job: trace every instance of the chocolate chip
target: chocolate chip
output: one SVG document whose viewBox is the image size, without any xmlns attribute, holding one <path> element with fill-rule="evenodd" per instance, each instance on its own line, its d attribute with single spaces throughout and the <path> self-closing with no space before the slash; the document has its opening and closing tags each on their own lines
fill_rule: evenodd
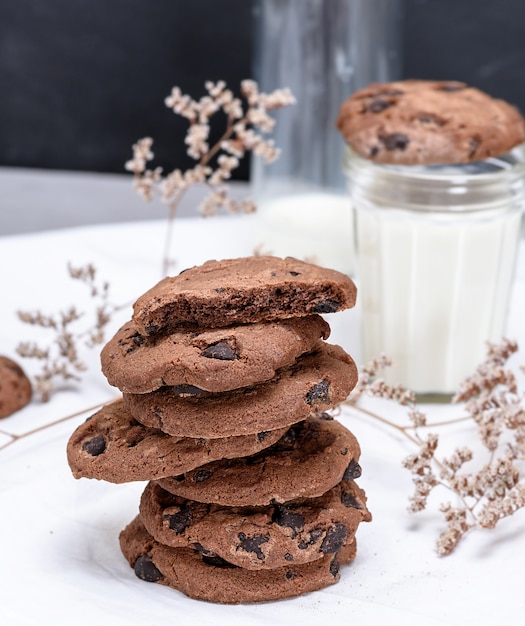
<svg viewBox="0 0 525 626">
<path fill-rule="evenodd" d="M 352 460 L 344 472 L 342 480 L 355 480 L 361 476 L 362 470 L 359 464 L 354 460 Z"/>
<path fill-rule="evenodd" d="M 290 562 L 294 560 L 294 559 L 293 555 L 289 553 L 285 553 L 284 558 L 286 560 Z"/>
<path fill-rule="evenodd" d="M 82 450 L 93 456 L 98 456 L 103 453 L 106 449 L 106 441 L 103 435 L 98 435 L 92 439 L 84 442 L 82 445 Z"/>
<path fill-rule="evenodd" d="M 203 469 L 196 471 L 193 477 L 193 481 L 196 483 L 202 482 L 208 480 L 213 474 L 213 472 L 209 470 Z"/>
<path fill-rule="evenodd" d="M 341 497 L 341 501 L 344 506 L 348 508 L 350 508 L 363 509 L 362 505 L 357 501 L 351 493 L 346 492 L 342 492 Z"/>
<path fill-rule="evenodd" d="M 201 558 L 204 563 L 217 567 L 225 568 L 234 567 L 234 565 L 228 562 L 221 557 L 217 555 L 212 555 L 202 554 Z"/>
<path fill-rule="evenodd" d="M 225 289 L 221 287 L 217 288 L 215 288 L 215 292 L 217 293 L 221 293 L 225 291 Z"/>
<path fill-rule="evenodd" d="M 284 507 L 277 507 L 274 511 L 272 518 L 273 522 L 282 527 L 286 527 L 292 529 L 292 538 L 295 538 L 298 533 L 304 528 L 305 519 L 301 514 L 294 512 L 283 506 Z"/>
<path fill-rule="evenodd" d="M 285 576 L 288 580 L 292 580 L 295 578 L 295 574 L 293 571 L 289 570 L 288 569 L 285 575 Z"/>
<path fill-rule="evenodd" d="M 197 552 L 201 554 L 203 558 L 203 561 L 206 556 L 206 562 L 213 565 L 215 560 L 219 566 L 221 560 L 225 565 L 222 566 L 228 566 L 232 564 L 230 564 L 220 557 L 214 552 L 205 548 L 203 545 L 197 542 L 193 544 L 193 546 Z"/>
<path fill-rule="evenodd" d="M 157 325 L 149 325 L 145 327 L 145 331 L 147 335 L 152 335 L 157 333 L 159 329 L 159 326 Z"/>
<path fill-rule="evenodd" d="M 162 573 L 160 572 L 152 561 L 149 555 L 146 554 L 139 557 L 136 561 L 134 567 L 134 571 L 137 577 L 144 581 L 149 582 L 156 582 L 163 577 Z"/>
<path fill-rule="evenodd" d="M 432 113 L 426 113 L 421 115 L 416 118 L 420 123 L 427 124 L 433 124 L 437 126 L 444 126 L 447 121 Z"/>
<path fill-rule="evenodd" d="M 295 277 L 296 276 L 300 275 L 300 272 L 294 271 L 289 271 L 289 274 Z"/>
<path fill-rule="evenodd" d="M 400 133 L 394 133 L 381 138 L 387 150 L 392 151 L 398 150 L 403 151 L 405 150 L 410 141 L 407 135 Z"/>
<path fill-rule="evenodd" d="M 137 350 L 146 340 L 146 338 L 138 333 L 135 333 L 129 337 L 130 346 L 129 344 L 126 349 L 126 353 L 129 354 Z M 128 342 L 123 341 L 121 345 L 126 345 Z"/>
<path fill-rule="evenodd" d="M 144 337 L 138 333 L 137 333 L 133 335 L 132 338 L 133 343 L 137 346 L 141 346 L 145 341 L 146 340 L 145 337 Z"/>
<path fill-rule="evenodd" d="M 240 543 L 237 549 L 241 549 L 247 552 L 254 552 L 259 560 L 264 560 L 264 554 L 259 546 L 269 541 L 269 535 L 255 535 L 249 538 L 245 533 L 241 532 L 237 534 L 240 542 Z"/>
<path fill-rule="evenodd" d="M 330 382 L 323 380 L 312 387 L 307 393 L 305 397 L 306 403 L 311 406 L 315 403 L 320 402 L 326 402 L 329 398 Z"/>
<path fill-rule="evenodd" d="M 319 414 L 317 414 L 316 417 L 321 420 L 326 421 L 333 421 L 334 419 L 335 418 L 331 415 L 325 412 Z"/>
<path fill-rule="evenodd" d="M 327 299 L 327 300 L 315 303 L 311 309 L 311 312 L 323 314 L 324 313 L 330 313 L 337 312 L 341 304 L 335 300 L 331 299 Z"/>
<path fill-rule="evenodd" d="M 469 155 L 468 153 L 469 158 L 472 158 L 475 154 L 480 144 L 480 141 L 474 138 L 470 138 L 468 142 L 469 150 Z"/>
<path fill-rule="evenodd" d="M 201 356 L 208 358 L 223 360 L 235 360 L 239 358 L 238 354 L 225 342 L 221 341 L 211 345 L 201 352 Z"/>
<path fill-rule="evenodd" d="M 332 554 L 338 552 L 345 543 L 347 535 L 347 530 L 345 525 L 340 523 L 336 523 L 328 529 L 328 531 L 320 547 L 321 552 L 325 554 Z"/>
<path fill-rule="evenodd" d="M 259 442 L 263 442 L 268 436 L 270 433 L 270 431 L 265 431 L 257 433 L 257 439 Z"/>
<path fill-rule="evenodd" d="M 388 100 L 380 98 L 376 98 L 366 107 L 366 112 L 379 113 L 390 107 L 393 103 Z"/>
<path fill-rule="evenodd" d="M 380 149 L 378 145 L 374 145 L 374 146 L 369 147 L 369 153 L 370 157 L 374 158 L 378 154 Z"/>
<path fill-rule="evenodd" d="M 206 394 L 205 391 L 193 385 L 187 384 L 182 384 L 173 386 L 170 387 L 172 394 L 183 397 L 196 397 L 201 396 Z"/>
<path fill-rule="evenodd" d="M 191 524 L 193 509 L 187 505 L 183 505 L 178 513 L 170 514 L 165 514 L 163 518 L 168 520 L 169 528 L 177 534 L 183 533 L 186 528 Z"/>
<path fill-rule="evenodd" d="M 316 543 L 319 539 L 324 533 L 323 528 L 314 528 L 309 534 L 309 539 L 303 538 L 298 544 L 298 548 L 302 550 L 306 549 L 310 546 Z"/>
<path fill-rule="evenodd" d="M 330 563 L 329 571 L 335 579 L 338 575 L 340 570 L 340 566 L 336 556 Z"/>
</svg>

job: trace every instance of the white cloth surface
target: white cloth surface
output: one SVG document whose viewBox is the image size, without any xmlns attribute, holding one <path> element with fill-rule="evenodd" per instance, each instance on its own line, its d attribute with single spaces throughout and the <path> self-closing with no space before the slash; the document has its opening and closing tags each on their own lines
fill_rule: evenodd
<svg viewBox="0 0 525 626">
<path fill-rule="evenodd" d="M 5 626 L 31 626 L 35 624 L 141 626 L 181 623 L 221 626 L 300 624 L 304 626 L 333 623 L 365 625 L 483 625 L 521 622 L 525 608 L 521 569 L 525 545 L 525 511 L 502 522 L 494 532 L 473 531 L 450 557 L 438 558 L 433 545 L 443 524 L 436 506 L 414 517 L 405 512 L 412 480 L 399 461 L 413 449 L 399 434 L 345 407 L 338 418 L 355 433 L 361 444 L 363 475 L 358 482 L 366 490 L 374 520 L 358 529 L 358 557 L 352 565 L 343 568 L 340 582 L 332 587 L 294 599 L 258 605 L 220 606 L 192 600 L 175 591 L 138 580 L 117 547 L 119 531 L 135 516 L 143 483 L 115 485 L 71 477 L 64 452 L 69 434 L 91 411 L 25 438 L 0 451 L 0 625 Z M 33 364 L 16 356 L 15 349 L 19 341 L 35 339 L 44 344 L 51 336 L 50 332 L 22 324 L 14 313 L 35 308 L 51 314 L 75 304 L 81 311 L 93 306 L 85 286 L 72 281 L 67 274 L 66 262 L 79 266 L 92 261 L 101 279 L 109 281 L 111 302 L 128 305 L 113 318 L 107 338 L 131 315 L 131 302 L 159 279 L 165 223 L 161 221 L 98 226 L 0 238 L 0 353 L 17 359 L 31 373 Z M 210 258 L 226 258 L 250 254 L 256 241 L 251 216 L 216 220 L 187 219 L 175 223 L 174 248 L 179 270 Z M 107 384 L 98 367 L 98 348 L 81 354 L 90 365 L 82 382 L 56 394 L 47 405 L 35 402 L 0 423 L 0 430 L 18 434 L 115 397 L 117 392 Z M 520 341 L 523 347 L 514 362 L 524 364 L 525 258 L 522 248 L 507 335 Z M 334 330 L 329 341 L 343 345 L 359 362 L 358 336 L 359 308 L 327 317 Z M 364 406 L 401 421 L 404 411 L 384 401 L 365 400 Z M 443 432 L 447 441 L 464 443 L 473 436 L 473 428 L 463 423 Z M 459 407 L 444 406 L 426 407 L 433 421 L 459 414 Z M 0 445 L 7 439 L 0 433 Z"/>
</svg>

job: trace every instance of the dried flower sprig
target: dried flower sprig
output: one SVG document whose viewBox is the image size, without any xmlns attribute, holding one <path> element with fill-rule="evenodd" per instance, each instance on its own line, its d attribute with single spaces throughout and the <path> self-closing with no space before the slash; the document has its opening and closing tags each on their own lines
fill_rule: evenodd
<svg viewBox="0 0 525 626">
<path fill-rule="evenodd" d="M 417 447 L 417 451 L 404 459 L 401 464 L 411 472 L 415 490 L 409 499 L 408 512 L 416 513 L 426 509 L 430 495 L 437 487 L 445 490 L 455 497 L 455 505 L 446 500 L 439 505 L 446 524 L 437 541 L 436 547 L 439 555 L 449 555 L 468 531 L 475 529 L 492 529 L 502 520 L 525 506 L 525 481 L 518 467 L 525 458 L 525 393 L 519 389 L 518 381 L 514 373 L 507 365 L 508 360 L 519 349 L 515 342 L 504 339 L 501 344 L 488 344 L 487 359 L 478 366 L 474 374 L 463 382 L 453 399 L 453 403 L 463 403 L 466 415 L 444 422 L 430 424 L 425 413 L 417 406 L 415 395 L 401 386 L 390 386 L 378 375 L 382 369 L 391 365 L 391 360 L 383 355 L 365 367 L 355 395 L 351 401 L 355 408 L 403 433 Z M 486 462 L 477 464 L 477 469 L 469 471 L 465 467 L 479 458 L 469 446 L 457 447 L 449 457 L 437 458 L 440 437 L 431 431 L 423 437 L 421 430 L 459 422 L 470 421 L 477 426 L 479 440 L 486 452 Z M 400 425 L 360 407 L 356 403 L 363 394 L 392 400 L 407 408 L 409 424 Z"/>
<path fill-rule="evenodd" d="M 295 100 L 289 89 L 279 89 L 267 94 L 259 91 L 258 84 L 252 80 L 242 80 L 240 88 L 243 99 L 236 97 L 223 81 L 205 83 L 206 95 L 197 100 L 181 92 L 180 87 L 174 87 L 165 101 L 167 107 L 187 120 L 189 124 L 184 141 L 187 147 L 187 154 L 198 163 L 185 171 L 177 168 L 163 177 L 162 168 L 148 169 L 147 164 L 155 157 L 152 151 L 153 139 L 149 137 L 143 138 L 133 145 L 133 158 L 125 163 L 125 168 L 134 174 L 134 189 L 148 202 L 153 198 L 156 190 L 159 194 L 161 201 L 167 205 L 169 210 L 163 261 L 163 274 L 167 274 L 172 262 L 170 258 L 172 227 L 177 208 L 188 189 L 197 184 L 205 186 L 209 192 L 198 208 L 203 216 L 213 216 L 220 208 L 229 213 L 250 213 L 256 210 L 255 204 L 249 200 L 236 201 L 230 198 L 225 184 L 248 151 L 260 156 L 268 163 L 278 158 L 280 152 L 272 140 L 264 136 L 272 131 L 276 121 L 267 112 L 294 104 Z M 224 131 L 221 136 L 212 146 L 209 142 L 211 117 L 221 111 L 226 120 Z"/>
<path fill-rule="evenodd" d="M 104 341 L 104 331 L 112 316 L 120 308 L 109 302 L 109 286 L 107 282 L 97 283 L 95 267 L 90 263 L 83 267 L 74 267 L 68 264 L 68 271 L 71 278 L 87 285 L 90 296 L 97 303 L 92 313 L 92 317 L 84 327 L 79 327 L 78 322 L 86 315 L 73 306 L 52 315 L 45 314 L 40 311 L 17 311 L 18 318 L 24 323 L 53 331 L 54 337 L 45 348 L 34 342 L 20 342 L 15 350 L 21 357 L 36 359 L 41 362 L 41 370 L 34 376 L 33 384 L 36 394 L 42 402 L 47 402 L 57 388 L 58 381 L 79 381 L 81 373 L 88 369 L 81 357 L 81 346 L 84 345 L 89 348 L 99 345 Z"/>
</svg>

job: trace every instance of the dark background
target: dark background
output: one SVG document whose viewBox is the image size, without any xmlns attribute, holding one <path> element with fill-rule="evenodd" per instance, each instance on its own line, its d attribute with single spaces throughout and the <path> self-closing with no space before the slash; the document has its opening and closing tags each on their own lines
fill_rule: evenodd
<svg viewBox="0 0 525 626">
<path fill-rule="evenodd" d="M 180 137 L 187 125 L 164 106 L 163 101 L 174 84 L 197 98 L 203 94 L 203 81 L 223 79 L 235 90 L 241 79 L 251 76 L 251 29 L 252 7 L 250 0 L 0 0 L 0 165 L 109 172 L 123 172 L 123 163 L 130 157 L 132 144 L 140 137 L 162 135 L 167 146 L 156 150 L 155 164 L 180 166 L 185 163 Z M 402 65 L 404 77 L 462 80 L 513 103 L 525 112 L 525 1 L 518 0 L 404 0 Z M 238 170 L 238 178 L 248 178 L 247 163 Z"/>
</svg>

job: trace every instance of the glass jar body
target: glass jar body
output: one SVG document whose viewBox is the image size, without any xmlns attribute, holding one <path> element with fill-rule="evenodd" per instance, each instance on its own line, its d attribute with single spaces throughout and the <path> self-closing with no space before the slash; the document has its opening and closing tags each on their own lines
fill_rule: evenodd
<svg viewBox="0 0 525 626">
<path fill-rule="evenodd" d="M 257 221 L 257 239 L 263 250 L 281 256 L 290 255 L 309 260 L 352 274 L 354 268 L 351 208 L 341 167 L 345 143 L 334 125 L 341 104 L 353 91 L 372 82 L 393 80 L 400 75 L 400 46 L 401 0 L 256 0 L 254 7 L 254 76 L 263 92 L 285 87 L 291 88 L 297 104 L 275 112 L 276 123 L 272 135 L 280 151 L 280 159 L 268 165 L 258 158 L 252 159 L 251 177 L 254 196 L 258 206 Z"/>
<path fill-rule="evenodd" d="M 349 152 L 346 165 L 354 211 L 357 258 L 357 277 L 361 310 L 362 361 L 366 362 L 382 353 L 393 359 L 394 364 L 385 374 L 388 383 L 404 385 L 423 398 L 448 397 L 456 391 L 461 380 L 472 373 L 486 353 L 486 341 L 499 342 L 504 334 L 522 226 L 524 202 L 524 150 L 521 146 L 507 156 L 474 164 L 440 167 L 387 167 L 363 160 Z"/>
</svg>

